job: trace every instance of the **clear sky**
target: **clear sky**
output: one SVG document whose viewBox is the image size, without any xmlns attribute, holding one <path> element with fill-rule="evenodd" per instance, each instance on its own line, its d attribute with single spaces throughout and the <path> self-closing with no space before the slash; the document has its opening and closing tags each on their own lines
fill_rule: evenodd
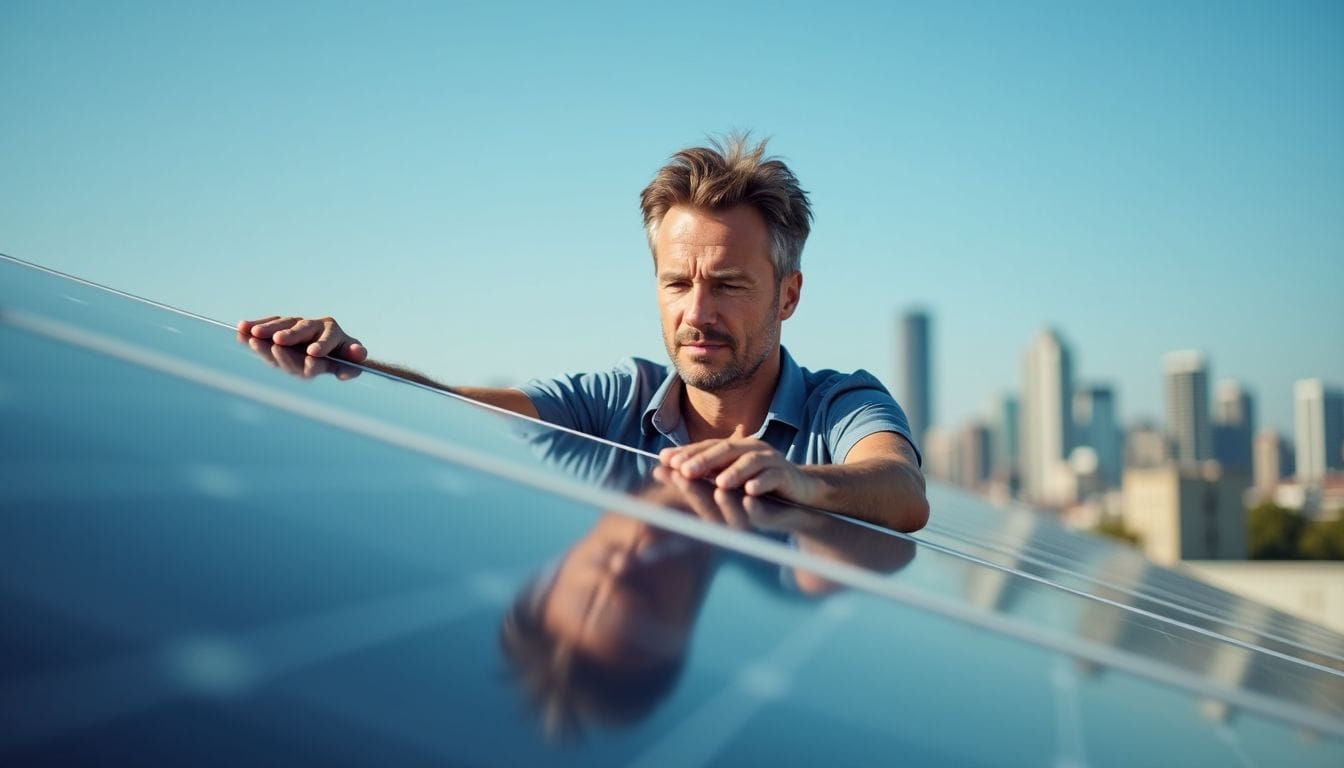
<svg viewBox="0 0 1344 768">
<path fill-rule="evenodd" d="M 1036 330 L 1049 323 L 1071 344 L 1080 381 L 1114 383 L 1124 419 L 1162 416 L 1161 355 L 1176 348 L 1204 349 L 1215 379 L 1242 378 L 1256 395 L 1262 423 L 1290 429 L 1292 380 L 1315 375 L 1344 386 L 1344 4 L 1301 2 L 723 3 L 96 2 L 0 1 L 0 251 L 230 322 L 271 313 L 334 314 L 380 358 L 407 364 L 455 384 L 515 383 L 532 376 L 599 368 L 632 354 L 664 358 L 636 195 L 669 153 L 727 129 L 752 129 L 793 167 L 812 196 L 817 219 L 804 255 L 803 303 L 782 338 L 808 368 L 867 368 L 895 387 L 897 313 L 917 305 L 935 314 L 935 421 L 954 426 L 975 415 L 995 392 L 1019 387 L 1021 354 Z"/>
</svg>

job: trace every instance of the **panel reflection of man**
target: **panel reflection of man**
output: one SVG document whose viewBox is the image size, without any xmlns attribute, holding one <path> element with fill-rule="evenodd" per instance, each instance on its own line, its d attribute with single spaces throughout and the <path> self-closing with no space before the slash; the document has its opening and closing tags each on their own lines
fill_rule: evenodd
<svg viewBox="0 0 1344 768">
<path fill-rule="evenodd" d="M 711 545 L 620 514 L 607 514 L 552 567 L 546 569 L 524 589 L 505 618 L 500 638 L 507 661 L 522 682 L 549 738 L 569 736 L 592 724 L 619 725 L 641 720 L 671 691 L 679 676 L 690 645 L 693 628 L 714 572 L 727 553 Z M 915 555 L 911 542 L 797 508 L 720 489 L 659 467 L 639 495 L 664 507 L 679 509 L 712 522 L 784 536 L 799 550 L 821 558 L 887 574 L 903 568 Z M 770 572 L 762 582 L 800 596 L 819 596 L 835 591 L 840 586 L 808 570 L 779 570 L 764 561 L 728 555 L 744 567 Z"/>
<path fill-rule="evenodd" d="M 695 617 L 705 594 L 716 553 L 712 546 L 620 515 L 608 514 L 552 568 L 542 573 L 517 599 L 505 619 L 500 639 L 506 656 L 527 692 L 549 738 L 575 735 L 584 723 L 614 725 L 636 721 L 646 716 L 670 690 L 681 673 Z"/>
<path fill-rule="evenodd" d="M 801 253 L 811 228 L 811 204 L 791 169 L 739 135 L 710 147 L 694 147 L 676 153 L 641 194 L 645 231 L 654 259 L 656 289 L 664 340 L 672 365 L 630 357 L 609 370 L 535 381 L 519 388 L 495 389 L 446 386 L 403 368 L 368 360 L 368 350 L 330 318 L 270 317 L 239 323 L 240 334 L 270 361 L 306 376 L 328 370 L 321 358 L 330 355 L 409 378 L 503 408 L 659 455 L 664 464 L 688 477 L 710 477 L 719 486 L 757 495 L 772 493 L 810 507 L 841 512 L 898 530 L 913 531 L 926 524 L 928 509 L 918 455 L 904 413 L 877 379 L 864 371 L 809 370 L 798 365 L 780 343 L 781 326 L 798 308 L 802 288 Z M 263 341 L 304 349 L 309 357 L 298 366 Z"/>
</svg>

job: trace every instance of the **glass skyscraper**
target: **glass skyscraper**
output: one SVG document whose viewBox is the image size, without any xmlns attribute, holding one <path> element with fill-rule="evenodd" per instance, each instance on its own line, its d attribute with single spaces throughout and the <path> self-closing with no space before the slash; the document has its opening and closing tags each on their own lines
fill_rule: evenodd
<svg viewBox="0 0 1344 768">
<path fill-rule="evenodd" d="M 1192 464 L 1205 461 L 1213 458 L 1209 402 L 1209 380 L 1207 359 L 1202 353 L 1194 351 L 1170 352 L 1164 359 L 1164 371 L 1166 395 L 1166 422 L 1176 461 L 1181 464 Z"/>
<path fill-rule="evenodd" d="M 932 424 L 931 353 L 930 344 L 930 317 L 925 311 L 906 312 L 901 319 L 901 377 L 902 389 L 899 395 L 900 403 L 908 418 L 912 434 L 917 442 L 925 440 L 925 433 Z"/>
</svg>

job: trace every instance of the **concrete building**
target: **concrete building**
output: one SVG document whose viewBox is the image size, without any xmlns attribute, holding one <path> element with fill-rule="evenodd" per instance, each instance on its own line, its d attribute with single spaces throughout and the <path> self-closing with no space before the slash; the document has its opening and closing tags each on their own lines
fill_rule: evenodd
<svg viewBox="0 0 1344 768">
<path fill-rule="evenodd" d="M 1254 487 L 1261 498 L 1267 497 L 1282 480 L 1294 474 L 1292 450 L 1288 442 L 1275 429 L 1267 428 L 1256 433 L 1253 446 L 1253 475 Z"/>
<path fill-rule="evenodd" d="M 1328 471 L 1344 469 L 1344 391 L 1326 386 L 1320 378 L 1295 381 L 1294 392 L 1294 405 L 1297 478 L 1303 483 L 1316 484 L 1321 483 Z"/>
<path fill-rule="evenodd" d="M 1254 400 L 1240 382 L 1233 380 L 1222 380 L 1215 387 L 1212 419 L 1213 456 L 1226 472 L 1232 472 L 1250 476 L 1253 469 L 1253 442 L 1255 431 Z"/>
<path fill-rule="evenodd" d="M 1123 482 L 1123 520 L 1125 527 L 1142 537 L 1142 549 L 1148 557 L 1159 564 L 1172 565 L 1183 560 L 1209 560 L 1242 559 L 1246 558 L 1246 519 L 1242 496 L 1247 483 L 1235 476 L 1222 475 L 1216 464 L 1209 463 L 1200 467 L 1169 464 L 1165 466 L 1126 470 Z"/>
<path fill-rule="evenodd" d="M 1166 397 L 1166 419 L 1167 431 L 1172 443 L 1175 459 L 1179 464 L 1194 465 L 1213 458 L 1209 402 L 1208 365 L 1204 354 L 1194 351 L 1180 351 L 1167 354 L 1163 362 Z"/>
<path fill-rule="evenodd" d="M 1223 589 L 1344 633 L 1344 562 L 1305 561 L 1196 561 L 1183 563 L 1183 568 L 1198 578 Z"/>
<path fill-rule="evenodd" d="M 1057 333 L 1048 329 L 1040 332 L 1033 340 L 1024 354 L 1019 428 L 1020 432 L 1019 460 L 1021 467 L 1023 493 L 1029 500 L 1046 505 L 1066 504 L 1074 500 L 1070 496 L 1073 490 L 1067 460 L 1072 447 L 1072 362 L 1070 352 Z"/>
<path fill-rule="evenodd" d="M 1164 465 L 1172 459 L 1169 441 L 1166 434 L 1153 424 L 1145 422 L 1140 422 L 1131 426 L 1125 436 L 1125 468 L 1150 468 Z"/>
<path fill-rule="evenodd" d="M 925 433 L 932 425 L 933 411 L 931 377 L 930 316 L 924 311 L 909 311 L 901 317 L 901 348 L 900 352 L 901 368 L 899 379 L 901 383 L 900 403 L 908 418 L 912 434 L 918 443 L 925 441 Z"/>
<path fill-rule="evenodd" d="M 1103 385 L 1092 385 L 1078 388 L 1073 397 L 1073 418 L 1075 426 L 1075 447 L 1086 446 L 1095 453 L 1097 478 L 1102 488 L 1115 488 L 1120 487 L 1124 462 L 1123 451 L 1124 437 L 1119 425 L 1115 397 L 1111 387 Z"/>
<path fill-rule="evenodd" d="M 956 435 L 950 431 L 936 426 L 925 431 L 923 450 L 923 469 L 926 476 L 931 479 L 956 485 L 961 474 L 960 463 L 960 452 Z"/>
<path fill-rule="evenodd" d="M 1311 521 L 1329 521 L 1339 519 L 1344 513 L 1344 472 L 1328 472 L 1322 480 L 1308 483 L 1292 479 L 1282 480 L 1269 492 L 1256 489 L 1257 500 L 1268 499 L 1278 506 L 1295 511 Z"/>
</svg>

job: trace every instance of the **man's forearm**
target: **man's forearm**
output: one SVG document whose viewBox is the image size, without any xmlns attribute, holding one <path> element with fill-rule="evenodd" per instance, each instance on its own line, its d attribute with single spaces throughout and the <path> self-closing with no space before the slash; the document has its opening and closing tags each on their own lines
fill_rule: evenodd
<svg viewBox="0 0 1344 768">
<path fill-rule="evenodd" d="M 433 388 L 452 393 L 459 394 L 454 388 L 430 378 L 416 371 L 401 366 L 370 359 L 362 364 L 369 368 Z"/>
<path fill-rule="evenodd" d="M 471 399 L 533 418 L 538 418 L 538 413 L 530 398 L 517 389 L 450 386 L 432 379 L 416 371 L 399 366 L 369 359 L 363 364 L 367 367 L 436 389 Z"/>
<path fill-rule="evenodd" d="M 874 458 L 852 463 L 824 465 L 808 465 L 799 468 L 806 474 L 819 481 L 817 497 L 810 506 L 841 513 L 899 531 L 912 532 L 920 529 L 927 523 L 929 512 L 923 477 L 919 470 L 900 460 Z"/>
</svg>

